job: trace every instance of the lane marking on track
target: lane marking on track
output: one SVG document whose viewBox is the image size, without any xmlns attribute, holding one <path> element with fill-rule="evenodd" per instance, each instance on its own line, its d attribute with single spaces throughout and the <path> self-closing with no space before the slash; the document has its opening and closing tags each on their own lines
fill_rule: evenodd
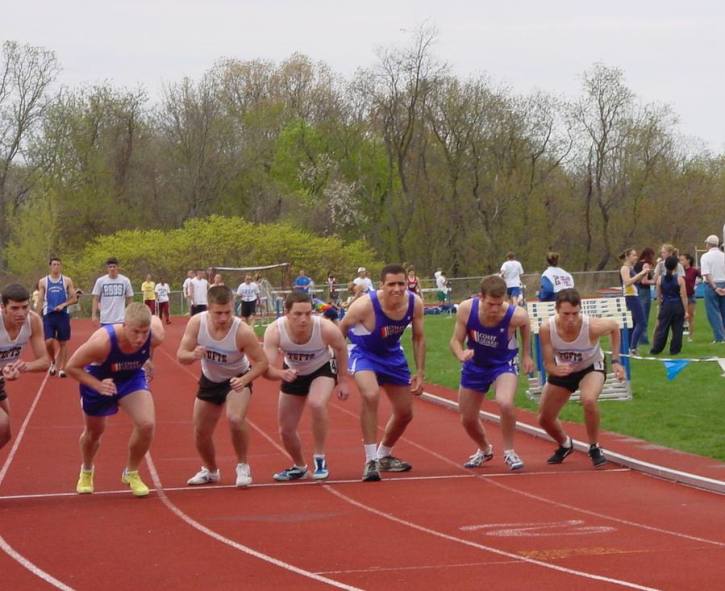
<svg viewBox="0 0 725 591">
<path fill-rule="evenodd" d="M 386 477 L 386 482 L 396 483 L 445 480 L 455 480 L 481 478 L 500 478 L 534 476 L 543 476 L 562 473 L 546 471 L 547 472 L 521 474 L 515 475 L 511 473 L 489 474 L 484 475 L 466 474 L 420 476 Z M 264 488 L 279 489 L 287 487 L 310 486 L 319 486 L 323 483 L 344 485 L 361 483 L 361 479 L 330 479 L 323 481 L 308 480 L 288 482 L 255 483 L 246 488 L 251 489 Z M 83 497 L 76 492 L 66 491 L 61 492 L 39 493 L 32 493 L 0 496 L 0 501 L 8 500 L 48 499 L 52 498 L 75 497 Z M 165 492 L 193 492 L 237 489 L 235 485 L 229 484 L 225 485 L 216 484 L 207 486 L 194 486 L 165 487 Z M 128 488 L 103 491 L 96 490 L 93 494 L 95 496 L 108 495 L 128 495 Z M 632 471 L 623 467 L 622 469 L 602 470 L 595 472 L 601 474 Z M 577 475 L 592 474 L 591 470 L 566 472 L 568 474 Z M 150 491 L 156 491 L 152 487 Z"/>
<path fill-rule="evenodd" d="M 585 521 L 577 519 L 552 522 L 539 522 L 517 523 L 481 524 L 458 527 L 462 531 L 473 531 L 486 530 L 483 535 L 503 537 L 537 537 L 586 535 L 615 532 L 616 528 L 608 526 L 597 526 L 585 525 Z"/>
<path fill-rule="evenodd" d="M 362 591 L 361 589 L 314 573 L 275 558 L 232 540 L 205 526 L 191 517 L 170 500 L 164 490 L 157 470 L 150 454 L 146 453 L 146 460 L 158 495 L 164 505 L 174 514 L 193 528 L 217 541 L 229 546 L 244 553 L 269 563 L 281 568 L 330 586 L 349 591 Z M 176 363 L 196 379 L 195 375 L 187 368 Z M 162 349 L 163 353 L 174 361 L 177 362 L 170 354 Z M 252 425 L 256 430 L 260 430 L 256 425 Z"/>
<path fill-rule="evenodd" d="M 657 591 L 656 588 L 640 585 L 623 580 L 603 576 L 561 566 L 522 556 L 493 547 L 488 546 L 423 526 L 413 522 L 379 510 L 358 501 L 340 492 L 329 485 L 323 485 L 324 490 L 358 508 L 382 518 L 429 535 L 508 558 L 515 562 L 524 563 L 591 580 L 600 581 L 628 588 L 644 591 Z"/>
<path fill-rule="evenodd" d="M 318 574 L 371 574 L 389 572 L 428 570 L 436 570 L 478 567 L 485 567 L 516 564 L 518 561 L 510 560 L 492 560 L 488 561 L 484 561 L 465 563 L 456 563 L 431 565 L 427 564 L 423 565 L 384 567 L 374 567 L 355 569 L 324 571 L 319 571 Z"/>
<path fill-rule="evenodd" d="M 33 563 L 17 551 L 0 535 L 0 548 L 9 556 L 33 574 L 47 583 L 55 587 L 64 591 L 72 591 L 72 588 L 66 585 Z M 19 447 L 31 418 L 38 404 L 50 375 L 46 373 L 44 378 L 40 385 L 32 403 L 19 430 L 14 442 L 0 472 L 0 486 L 1 486 Z"/>
<path fill-rule="evenodd" d="M 613 462 L 636 470 L 643 473 L 690 486 L 706 491 L 722 495 L 725 494 L 725 481 L 711 478 L 658 465 L 606 449 L 606 456 Z M 455 401 L 426 392 L 422 392 L 421 399 L 432 404 L 457 412 L 459 406 Z M 522 422 L 517 420 L 516 429 L 534 437 L 548 441 L 553 441 L 543 429 Z M 500 425 L 500 417 L 496 414 L 481 410 L 478 415 Z M 585 452 L 588 448 L 588 444 L 571 439 L 576 450 Z"/>
<path fill-rule="evenodd" d="M 162 486 L 159 475 L 150 454 L 146 454 L 146 459 L 151 475 L 161 501 L 171 512 L 193 528 L 217 541 L 249 555 L 296 574 L 309 578 L 336 588 L 352 591 L 360 591 L 360 589 L 295 566 L 253 549 L 228 538 L 196 521 L 182 510 L 168 498 Z"/>
<path fill-rule="evenodd" d="M 551 505 L 618 523 L 651 531 L 661 534 L 665 534 L 693 541 L 714 545 L 720 547 L 725 547 L 725 543 L 653 526 L 624 519 L 567 504 L 508 486 L 491 478 L 487 478 L 475 473 L 477 479 L 507 491 Z M 462 471 L 468 471 L 457 462 L 403 436 L 399 441 L 404 441 L 410 445 L 433 456 L 450 465 L 456 467 Z M 355 416 L 354 414 L 339 405 L 334 405 L 339 411 Z M 593 469 L 589 473 L 606 473 L 614 470 L 597 471 Z M 568 473 L 560 472 L 562 476 Z M 524 473 L 515 475 L 521 477 Z"/>
</svg>

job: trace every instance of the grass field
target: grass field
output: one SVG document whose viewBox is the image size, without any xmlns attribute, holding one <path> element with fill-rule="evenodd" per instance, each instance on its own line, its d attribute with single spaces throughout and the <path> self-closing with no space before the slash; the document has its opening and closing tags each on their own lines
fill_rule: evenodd
<svg viewBox="0 0 725 591">
<path fill-rule="evenodd" d="M 717 362 L 693 363 L 686 367 L 675 380 L 668 382 L 663 364 L 657 361 L 634 360 L 632 370 L 633 401 L 605 401 L 601 403 L 603 429 L 640 438 L 672 448 L 711 457 L 725 461 L 725 379 Z M 448 349 L 448 342 L 452 333 L 454 320 L 451 315 L 426 316 L 425 325 L 427 346 L 426 381 L 456 389 L 458 385 L 460 366 Z M 718 355 L 725 357 L 725 345 L 711 344 L 712 334 L 705 314 L 703 302 L 699 301 L 696 314 L 697 332 L 694 343 L 684 342 L 680 358 L 703 357 Z M 582 411 L 579 403 L 570 403 L 563 410 L 561 418 L 582 423 Z M 521 378 L 517 398 L 518 407 L 535 410 L 537 405 L 525 395 L 526 380 Z M 653 306 L 649 327 L 650 341 L 655 323 L 655 311 Z M 409 351 L 410 340 L 407 336 L 403 338 L 404 347 Z M 640 346 L 640 354 L 648 355 L 648 346 Z M 658 357 L 669 357 L 668 348 Z"/>
</svg>

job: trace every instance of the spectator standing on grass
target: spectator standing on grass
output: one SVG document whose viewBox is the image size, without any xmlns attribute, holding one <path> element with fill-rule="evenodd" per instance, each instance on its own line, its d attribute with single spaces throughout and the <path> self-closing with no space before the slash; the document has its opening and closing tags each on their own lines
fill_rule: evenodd
<svg viewBox="0 0 725 591">
<path fill-rule="evenodd" d="M 408 267 L 407 278 L 407 287 L 409 291 L 422 298 L 421 286 L 414 267 Z"/>
<path fill-rule="evenodd" d="M 548 266 L 546 270 L 542 273 L 540 284 L 540 289 L 538 296 L 540 301 L 556 301 L 557 294 L 564 289 L 572 289 L 574 286 L 574 281 L 572 275 L 559 266 L 559 260 L 560 256 L 558 252 L 551 251 L 547 253 L 546 259 Z"/>
<path fill-rule="evenodd" d="M 620 279 L 622 286 L 623 294 L 625 298 L 627 309 L 631 312 L 633 321 L 633 328 L 630 334 L 630 341 L 627 345 L 632 354 L 636 354 L 641 335 L 645 325 L 644 313 L 640 299 L 636 287 L 636 283 L 640 281 L 649 273 L 650 269 L 649 265 L 644 264 L 642 269 L 639 273 L 635 273 L 634 266 L 638 259 L 637 251 L 634 249 L 626 249 L 618 257 L 622 264 L 620 271 Z"/>
<path fill-rule="evenodd" d="M 446 277 L 444 272 L 440 269 L 438 269 L 435 274 L 436 286 L 436 298 L 439 305 L 445 304 L 448 298 L 448 281 Z"/>
<path fill-rule="evenodd" d="M 648 322 L 650 314 L 652 299 L 652 288 L 655 284 L 654 274 L 653 270 L 655 266 L 655 254 L 653 249 L 649 247 L 645 247 L 641 252 L 637 261 L 634 266 L 635 273 L 638 274 L 643 270 L 645 264 L 650 265 L 650 270 L 640 281 L 636 283 L 638 294 L 642 306 L 644 318 L 644 326 L 638 343 L 635 344 L 635 347 L 640 344 L 649 345 L 648 332 Z"/>
<path fill-rule="evenodd" d="M 650 353 L 657 354 L 663 350 L 667 340 L 669 330 L 672 329 L 672 338 L 670 344 L 670 354 L 675 355 L 680 353 L 682 345 L 683 327 L 684 322 L 687 318 L 687 295 L 684 277 L 675 273 L 678 264 L 678 257 L 673 255 L 666 258 L 664 265 L 666 270 L 665 275 L 657 277 L 657 289 L 661 299 L 660 309 L 658 315 L 658 321 Z"/>
<path fill-rule="evenodd" d="M 691 254 L 687 253 L 679 256 L 679 260 L 685 272 L 684 278 L 686 287 L 688 305 L 687 303 L 688 320 L 685 324 L 685 332 L 688 336 L 687 341 L 690 342 L 694 341 L 695 330 L 696 296 L 695 289 L 698 278 L 701 278 L 701 273 L 699 268 L 695 267 L 694 262 L 694 258 Z"/>
<path fill-rule="evenodd" d="M 506 283 L 507 295 L 511 304 L 518 305 L 522 293 L 522 284 L 521 277 L 524 272 L 522 265 L 515 257 L 514 252 L 507 252 L 507 260 L 501 265 L 500 274 Z"/>
<path fill-rule="evenodd" d="M 700 269 L 705 287 L 705 304 L 707 317 L 712 329 L 715 343 L 725 343 L 725 328 L 724 324 L 725 316 L 725 254 L 718 248 L 719 240 L 716 235 L 709 235 L 705 242 L 708 251 L 700 257 Z"/>
<path fill-rule="evenodd" d="M 372 280 L 369 278 L 368 273 L 365 267 L 360 267 L 357 269 L 358 275 L 353 281 L 356 287 L 356 293 L 359 295 L 364 295 L 375 289 Z"/>
</svg>

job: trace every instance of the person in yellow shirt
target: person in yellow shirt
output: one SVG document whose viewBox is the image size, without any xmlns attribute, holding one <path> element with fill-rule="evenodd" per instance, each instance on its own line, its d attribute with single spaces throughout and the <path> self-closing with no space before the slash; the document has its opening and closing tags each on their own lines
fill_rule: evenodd
<svg viewBox="0 0 725 591">
<path fill-rule="evenodd" d="M 152 280 L 151 274 L 146 274 L 146 280 L 141 284 L 141 289 L 143 296 L 144 303 L 151 311 L 152 315 L 156 314 L 156 303 L 155 284 Z"/>
</svg>

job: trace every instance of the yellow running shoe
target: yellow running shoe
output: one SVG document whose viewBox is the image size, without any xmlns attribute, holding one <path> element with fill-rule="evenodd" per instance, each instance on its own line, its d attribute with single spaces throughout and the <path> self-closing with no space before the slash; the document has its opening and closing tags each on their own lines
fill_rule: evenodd
<svg viewBox="0 0 725 591">
<path fill-rule="evenodd" d="M 79 476 L 76 487 L 77 494 L 90 494 L 94 492 L 94 488 L 93 477 L 94 474 L 93 469 L 87 470 L 81 468 Z"/>
<path fill-rule="evenodd" d="M 139 471 L 123 471 L 121 482 L 125 484 L 128 484 L 134 496 L 142 497 L 149 495 L 149 489 L 142 480 L 138 472 Z"/>
</svg>

